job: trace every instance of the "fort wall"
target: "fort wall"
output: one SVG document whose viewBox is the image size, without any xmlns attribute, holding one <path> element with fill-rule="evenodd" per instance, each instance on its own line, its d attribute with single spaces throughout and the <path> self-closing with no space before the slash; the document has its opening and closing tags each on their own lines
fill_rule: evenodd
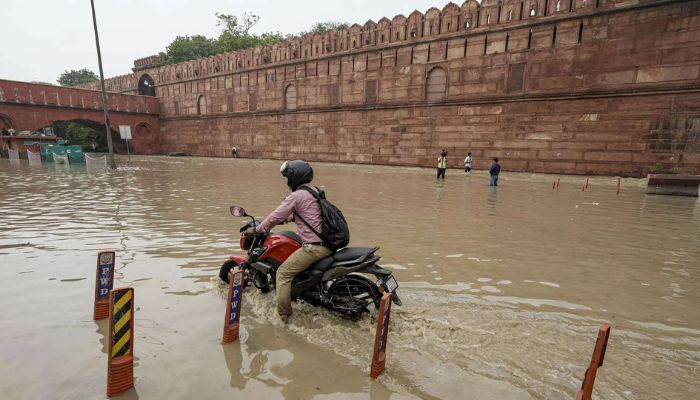
<svg viewBox="0 0 700 400">
<path fill-rule="evenodd" d="M 679 167 L 691 173 L 700 171 L 700 2 L 687 0 L 484 0 L 481 5 L 471 0 L 460 6 L 453 3 L 441 8 L 387 18 L 320 35 L 306 36 L 273 45 L 160 67 L 153 57 L 137 60 L 134 73 L 107 80 L 108 91 L 139 93 L 139 80 L 147 73 L 156 82 L 156 95 L 161 103 L 161 144 L 163 152 L 184 151 L 197 155 L 226 156 L 235 143 L 242 156 L 365 163 L 433 166 L 441 148 L 449 150 L 451 167 L 457 167 L 468 150 L 474 154 L 477 168 L 487 167 L 491 157 L 502 157 L 504 169 L 563 173 L 643 175 L 654 162 Z"/>
</svg>

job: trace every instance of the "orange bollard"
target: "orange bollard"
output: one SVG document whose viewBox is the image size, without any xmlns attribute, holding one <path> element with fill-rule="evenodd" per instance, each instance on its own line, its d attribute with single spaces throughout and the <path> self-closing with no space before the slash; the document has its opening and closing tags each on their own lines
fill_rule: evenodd
<svg viewBox="0 0 700 400">
<path fill-rule="evenodd" d="M 595 380 L 596 379 L 597 369 L 603 365 L 605 354 L 610 333 L 610 327 L 607 325 L 601 325 L 599 331 L 590 365 L 586 372 L 581 388 L 577 394 L 576 400 L 591 400 L 592 393 Z"/>
<path fill-rule="evenodd" d="M 110 305 L 109 300 L 109 295 L 113 285 L 115 258 L 115 251 L 103 251 L 98 253 L 97 260 L 96 274 L 95 295 L 93 317 L 94 320 L 100 320 L 108 317 Z"/>
<path fill-rule="evenodd" d="M 619 197 L 620 189 L 621 179 L 622 178 L 618 177 L 617 182 L 617 193 L 616 193 Z"/>
<path fill-rule="evenodd" d="M 382 297 L 379 309 L 377 327 L 370 376 L 373 379 L 377 379 L 378 376 L 384 372 L 386 360 L 386 350 L 388 335 L 391 306 L 391 293 L 385 293 Z"/>
<path fill-rule="evenodd" d="M 107 396 L 112 397 L 133 388 L 133 340 L 134 336 L 133 327 L 134 321 L 133 314 L 134 288 L 119 288 L 111 291 L 109 299 L 110 307 L 110 316 L 108 362 Z"/>
<path fill-rule="evenodd" d="M 235 270 L 230 272 L 229 281 L 228 301 L 227 303 L 224 329 L 222 342 L 225 344 L 230 343 L 239 339 L 240 317 L 240 311 L 242 302 L 242 298 L 244 286 L 243 271 L 241 270 Z"/>
</svg>

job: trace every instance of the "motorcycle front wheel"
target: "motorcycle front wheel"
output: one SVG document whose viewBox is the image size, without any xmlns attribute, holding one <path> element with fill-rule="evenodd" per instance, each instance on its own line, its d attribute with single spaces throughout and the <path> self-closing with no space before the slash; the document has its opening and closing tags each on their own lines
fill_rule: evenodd
<svg viewBox="0 0 700 400">
<path fill-rule="evenodd" d="M 229 282 L 229 276 L 230 272 L 234 267 L 238 266 L 238 263 L 233 260 L 229 260 L 225 262 L 224 262 L 221 267 L 219 273 L 219 278 L 228 284 Z"/>
</svg>

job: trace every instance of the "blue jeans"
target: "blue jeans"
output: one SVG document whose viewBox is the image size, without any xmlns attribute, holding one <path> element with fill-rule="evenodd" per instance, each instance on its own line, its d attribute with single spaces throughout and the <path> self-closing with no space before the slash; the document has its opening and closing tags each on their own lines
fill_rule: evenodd
<svg viewBox="0 0 700 400">
<path fill-rule="evenodd" d="M 498 180 L 499 176 L 497 175 L 491 175 L 490 178 L 490 186 L 498 186 Z"/>
</svg>

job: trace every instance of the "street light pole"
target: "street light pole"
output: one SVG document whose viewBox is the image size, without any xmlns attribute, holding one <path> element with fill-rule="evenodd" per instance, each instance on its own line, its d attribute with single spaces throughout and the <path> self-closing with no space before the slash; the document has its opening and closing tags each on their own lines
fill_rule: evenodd
<svg viewBox="0 0 700 400">
<path fill-rule="evenodd" d="M 91 0 L 92 14 L 96 45 L 99 69 L 101 90 L 103 105 L 105 124 L 109 154 L 109 165 L 111 169 L 116 169 L 116 164 L 114 154 L 108 110 L 108 106 L 107 97 L 105 89 L 104 77 L 101 56 L 98 32 L 95 13 L 94 0 Z"/>
</svg>

